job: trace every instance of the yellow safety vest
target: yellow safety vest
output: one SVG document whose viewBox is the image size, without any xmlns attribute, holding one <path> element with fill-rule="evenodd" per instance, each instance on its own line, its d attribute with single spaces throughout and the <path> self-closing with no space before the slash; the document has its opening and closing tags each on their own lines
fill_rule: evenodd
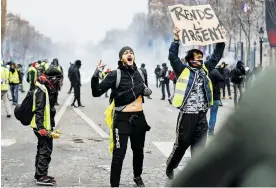
<svg viewBox="0 0 276 188">
<path fill-rule="evenodd" d="M 10 70 L 9 75 L 9 81 L 10 83 L 19 84 L 20 82 L 19 75 L 17 70 L 15 70 L 13 74 Z"/>
<path fill-rule="evenodd" d="M 31 75 L 30 75 L 32 70 L 33 72 L 34 70 L 35 75 L 34 73 L 34 81 L 36 81 L 37 77 L 37 72 L 36 68 L 35 68 L 32 66 L 28 68 L 29 79 L 30 77 L 31 79 Z"/>
<path fill-rule="evenodd" d="M 35 98 L 37 90 L 39 88 L 46 94 L 46 103 L 44 109 L 44 118 L 43 125 L 45 129 L 49 131 L 51 130 L 51 126 L 50 111 L 50 106 L 48 92 L 45 86 L 37 82 L 36 81 L 36 86 L 38 87 L 34 92 L 33 97 L 33 104 L 32 111 L 35 111 L 36 109 L 36 98 Z M 36 116 L 34 112 L 34 115 L 32 119 L 30 127 L 31 126 L 33 128 L 37 128 L 36 121 Z"/>
<path fill-rule="evenodd" d="M 5 68 L 6 67 L 1 67 L 1 91 L 8 91 L 9 87 L 9 82 L 8 84 L 9 78 L 9 69 Z"/>
<path fill-rule="evenodd" d="M 49 63 L 45 63 L 44 66 L 44 70 L 46 71 L 49 67 Z"/>
<path fill-rule="evenodd" d="M 187 87 L 190 77 L 191 70 L 189 68 L 185 68 L 182 72 L 177 81 L 175 89 L 175 94 L 173 100 L 173 106 L 175 106 L 177 108 L 181 107 L 185 102 L 188 97 L 187 95 L 185 99 L 185 95 Z M 210 98 L 208 98 L 208 93 L 206 93 L 209 104 L 211 107 L 213 104 L 213 88 L 211 80 L 208 76 L 209 71 L 208 70 L 204 64 L 203 63 L 203 68 L 206 73 L 206 76 L 208 80 L 208 85 L 210 89 Z M 190 88 L 190 92 L 192 89 L 193 88 Z"/>
</svg>

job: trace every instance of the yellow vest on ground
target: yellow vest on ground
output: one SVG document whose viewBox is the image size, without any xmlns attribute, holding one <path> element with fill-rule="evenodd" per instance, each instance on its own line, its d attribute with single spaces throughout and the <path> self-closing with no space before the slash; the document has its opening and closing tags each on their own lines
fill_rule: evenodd
<svg viewBox="0 0 276 188">
<path fill-rule="evenodd" d="M 43 127 L 48 131 L 52 130 L 51 129 L 51 125 L 50 112 L 50 106 L 48 92 L 45 86 L 37 82 L 36 81 L 36 86 L 38 87 L 34 92 L 33 97 L 33 104 L 32 111 L 35 111 L 36 109 L 36 95 L 37 89 L 39 88 L 45 93 L 46 97 L 46 103 L 44 109 L 44 116 Z M 30 127 L 31 126 L 33 128 L 37 128 L 36 121 L 36 116 L 34 113 L 31 123 Z"/>
<path fill-rule="evenodd" d="M 9 81 L 10 83 L 19 84 L 20 82 L 19 75 L 17 70 L 15 70 L 14 73 L 10 72 L 9 73 Z"/>
<path fill-rule="evenodd" d="M 34 71 L 35 75 L 34 73 L 34 79 L 36 82 L 37 76 L 37 69 L 32 66 L 28 68 L 29 79 L 30 77 L 31 71 Z"/>
<path fill-rule="evenodd" d="M 1 91 L 8 91 L 9 87 L 9 69 L 5 68 L 6 67 L 1 67 Z"/>
<path fill-rule="evenodd" d="M 175 106 L 177 108 L 181 107 L 185 101 L 185 95 L 188 84 L 190 77 L 191 71 L 189 68 L 185 68 L 182 72 L 177 81 L 175 89 L 175 94 L 173 100 L 173 106 Z M 208 98 L 208 93 L 206 93 L 208 101 L 211 107 L 213 104 L 213 88 L 212 83 L 209 77 L 208 76 L 208 72 L 209 72 L 205 65 L 203 63 L 203 68 L 206 73 L 206 77 L 208 80 L 208 85 L 210 89 L 210 98 Z M 192 88 L 191 87 L 189 92 L 191 92 Z M 187 95 L 186 97 L 188 97 Z"/>
</svg>

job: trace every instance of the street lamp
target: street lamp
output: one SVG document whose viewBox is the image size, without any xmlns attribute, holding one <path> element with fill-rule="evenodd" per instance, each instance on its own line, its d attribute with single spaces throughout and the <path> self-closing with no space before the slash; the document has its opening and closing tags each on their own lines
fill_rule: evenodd
<svg viewBox="0 0 276 188">
<path fill-rule="evenodd" d="M 255 40 L 253 44 L 254 46 L 254 64 L 253 71 L 255 69 L 256 65 L 256 46 L 257 44 Z"/>
<path fill-rule="evenodd" d="M 262 27 L 261 26 L 259 32 L 259 36 L 260 42 L 259 40 L 260 44 L 260 67 L 262 67 L 262 47 L 263 41 L 264 31 Z"/>
</svg>

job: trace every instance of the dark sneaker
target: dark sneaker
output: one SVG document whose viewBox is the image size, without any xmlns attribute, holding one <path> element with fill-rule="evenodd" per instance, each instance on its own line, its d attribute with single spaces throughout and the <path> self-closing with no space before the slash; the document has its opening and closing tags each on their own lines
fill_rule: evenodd
<svg viewBox="0 0 276 188">
<path fill-rule="evenodd" d="M 165 98 L 161 98 L 161 100 L 165 100 Z"/>
<path fill-rule="evenodd" d="M 134 177 L 133 179 L 137 186 L 138 187 L 145 187 L 145 186 L 141 177 L 140 176 L 138 177 Z"/>
<path fill-rule="evenodd" d="M 55 106 L 59 106 L 59 102 L 58 104 L 56 101 Z"/>
<path fill-rule="evenodd" d="M 8 118 L 12 117 L 10 116 L 12 115 L 7 115 Z"/>
<path fill-rule="evenodd" d="M 172 106 L 172 100 L 170 99 L 168 99 L 169 102 Z"/>
<path fill-rule="evenodd" d="M 53 179 L 55 178 L 51 176 L 47 176 L 48 178 Z M 35 181 L 38 179 L 35 175 L 34 178 Z"/>
<path fill-rule="evenodd" d="M 85 107 L 85 106 L 81 104 L 82 105 L 78 105 L 78 107 Z"/>
<path fill-rule="evenodd" d="M 168 169 L 167 167 L 166 172 L 166 174 L 169 179 L 173 179 L 174 177 L 174 170 L 172 169 Z"/>
<path fill-rule="evenodd" d="M 56 181 L 48 176 L 43 176 L 45 177 L 40 177 L 40 178 L 36 180 L 37 185 L 41 185 L 52 186 L 56 184 Z"/>
<path fill-rule="evenodd" d="M 71 104 L 71 107 L 78 108 L 75 104 Z"/>
</svg>

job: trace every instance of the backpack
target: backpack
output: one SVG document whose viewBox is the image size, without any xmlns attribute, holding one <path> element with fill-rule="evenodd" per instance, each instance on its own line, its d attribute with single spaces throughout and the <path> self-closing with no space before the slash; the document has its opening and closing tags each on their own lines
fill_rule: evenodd
<svg viewBox="0 0 276 188">
<path fill-rule="evenodd" d="M 29 91 L 26 96 L 22 103 L 17 105 L 14 110 L 14 114 L 17 120 L 19 120 L 22 124 L 22 125 L 26 126 L 30 125 L 31 122 L 34 114 L 34 111 L 32 111 L 33 105 L 33 99 L 34 91 Z"/>
<path fill-rule="evenodd" d="M 117 74 L 116 85 L 116 89 L 117 89 L 120 83 L 121 79 L 121 70 L 119 69 L 117 69 Z M 141 69 L 137 69 L 139 73 L 143 80 L 144 83 L 145 81 L 145 79 L 144 74 Z"/>
</svg>

